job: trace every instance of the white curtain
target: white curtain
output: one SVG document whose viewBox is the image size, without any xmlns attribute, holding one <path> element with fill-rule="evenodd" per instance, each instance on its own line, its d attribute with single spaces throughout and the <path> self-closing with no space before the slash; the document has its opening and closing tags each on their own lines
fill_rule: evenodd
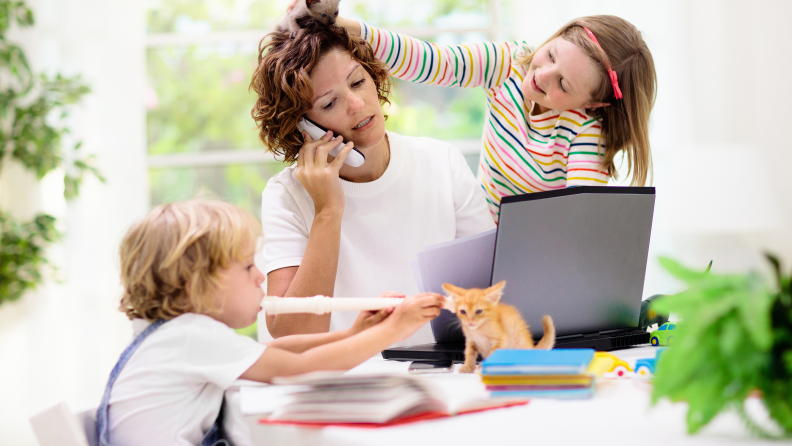
<svg viewBox="0 0 792 446">
<path fill-rule="evenodd" d="M 145 20 L 143 2 L 114 0 L 28 0 L 35 13 L 36 27 L 11 32 L 9 37 L 23 46 L 35 72 L 81 74 L 93 91 L 72 114 L 69 124 L 72 133 L 66 143 L 83 140 L 83 152 L 96 154 L 96 164 L 108 181 L 104 185 L 92 178 L 85 179 L 79 199 L 69 203 L 63 200 L 62 171 L 51 174 L 39 185 L 21 169 L 10 167 L 0 184 L 0 206 L 21 218 L 29 218 L 34 212 L 48 212 L 60 218 L 66 236 L 63 243 L 52 249 L 51 255 L 60 271 L 61 283 L 53 282 L 17 302 L 0 306 L 0 440 L 1 444 L 26 445 L 37 444 L 27 419 L 33 414 L 65 400 L 73 411 L 96 407 L 111 369 L 131 334 L 130 323 L 117 309 L 120 294 L 117 253 L 118 241 L 130 223 L 144 215 L 148 208 L 145 131 L 143 96 L 145 81 Z"/>
</svg>

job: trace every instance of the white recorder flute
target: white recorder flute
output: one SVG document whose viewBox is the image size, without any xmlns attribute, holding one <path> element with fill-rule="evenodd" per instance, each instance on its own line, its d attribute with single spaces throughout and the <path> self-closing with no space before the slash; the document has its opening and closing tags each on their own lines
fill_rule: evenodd
<svg viewBox="0 0 792 446">
<path fill-rule="evenodd" d="M 404 300 L 404 298 L 385 297 L 370 297 L 354 298 L 330 297 L 320 295 L 316 296 L 300 298 L 264 297 L 262 307 L 267 315 L 272 315 L 296 313 L 302 313 L 325 314 L 335 311 L 374 311 L 389 307 L 394 307 L 400 305 Z"/>
</svg>

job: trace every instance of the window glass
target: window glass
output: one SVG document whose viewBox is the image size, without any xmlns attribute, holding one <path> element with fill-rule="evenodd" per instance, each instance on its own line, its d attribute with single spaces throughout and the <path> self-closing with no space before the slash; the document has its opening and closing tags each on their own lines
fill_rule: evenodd
<svg viewBox="0 0 792 446">
<path fill-rule="evenodd" d="M 249 112 L 256 97 L 248 92 L 250 78 L 256 62 L 255 48 L 248 46 L 229 44 L 225 45 L 160 48 L 152 48 L 147 51 L 147 63 L 149 90 L 146 103 L 147 111 L 147 131 L 148 151 L 150 155 L 173 153 L 259 148 L 264 149 L 258 138 L 258 132 Z"/>
<path fill-rule="evenodd" d="M 147 12 L 147 33 L 175 33 L 189 35 L 204 35 L 214 32 L 245 30 L 264 30 L 271 29 L 277 19 L 282 15 L 290 1 L 286 0 L 151 0 Z"/>
<path fill-rule="evenodd" d="M 150 3 L 147 13 L 148 48 L 146 56 L 148 85 L 146 95 L 148 152 L 150 157 L 173 154 L 195 154 L 242 150 L 264 150 L 249 112 L 256 97 L 247 91 L 256 61 L 258 42 L 281 15 L 290 1 L 250 0 L 157 0 Z M 425 40 L 444 43 L 487 40 L 488 36 L 483 29 L 491 25 L 490 5 L 487 0 L 429 0 L 369 1 L 343 0 L 340 11 L 348 17 L 366 21 L 374 26 L 398 28 Z M 413 136 L 427 136 L 447 140 L 479 139 L 483 127 L 486 96 L 483 89 L 452 89 L 426 86 L 397 80 L 391 99 L 392 105 L 384 110 L 390 116 L 385 127 L 390 131 Z M 268 179 L 286 166 L 272 161 L 268 166 L 247 166 L 156 168 L 150 170 L 151 205 L 192 197 L 199 192 L 240 204 L 257 214 L 261 192 Z M 470 166 L 476 166 L 478 154 L 467 156 Z"/>
<path fill-rule="evenodd" d="M 268 179 L 283 169 L 284 165 L 280 163 L 250 163 L 248 164 L 232 164 L 224 166 L 198 167 L 154 168 L 149 170 L 149 176 L 152 205 L 190 199 L 197 197 L 220 198 L 249 210 L 259 218 L 261 214 L 261 194 Z"/>
</svg>

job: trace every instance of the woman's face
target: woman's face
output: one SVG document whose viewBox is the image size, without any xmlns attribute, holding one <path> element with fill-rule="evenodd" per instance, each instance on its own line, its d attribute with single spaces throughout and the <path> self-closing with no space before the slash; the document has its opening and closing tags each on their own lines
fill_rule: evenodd
<svg viewBox="0 0 792 446">
<path fill-rule="evenodd" d="M 593 103 L 591 93 L 597 88 L 601 78 L 593 61 L 576 45 L 561 37 L 557 37 L 538 49 L 535 53 L 522 84 L 522 91 L 525 97 L 525 102 L 533 101 L 548 109 L 559 110 L 569 110 L 579 108 Z"/>
<path fill-rule="evenodd" d="M 346 52 L 337 49 L 327 52 L 316 64 L 310 76 L 313 84 L 314 95 L 312 99 L 312 108 L 306 114 L 309 119 L 332 131 L 336 135 L 341 135 L 345 142 L 353 141 L 356 147 L 365 154 L 365 150 L 374 147 L 383 140 L 385 132 L 384 116 L 373 79 L 363 67 Z"/>
</svg>

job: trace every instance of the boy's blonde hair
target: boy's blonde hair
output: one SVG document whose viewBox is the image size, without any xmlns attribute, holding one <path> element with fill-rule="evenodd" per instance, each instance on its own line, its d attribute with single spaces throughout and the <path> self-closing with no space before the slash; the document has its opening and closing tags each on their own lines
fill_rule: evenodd
<svg viewBox="0 0 792 446">
<path fill-rule="evenodd" d="M 630 22 L 615 16 L 603 15 L 584 17 L 569 22 L 547 40 L 543 45 L 560 36 L 577 46 L 599 66 L 600 81 L 596 90 L 590 93 L 592 102 L 602 102 L 610 105 L 587 111 L 600 121 L 604 140 L 604 157 L 600 166 L 613 178 L 618 178 L 614 161 L 615 155 L 623 149 L 626 153 L 629 173 L 633 174 L 631 185 L 644 186 L 651 175 L 652 165 L 649 137 L 649 119 L 656 97 L 657 78 L 652 56 L 639 31 Z M 616 72 L 623 98 L 617 100 L 607 72 L 608 65 Z M 535 51 L 515 61 L 522 65 L 530 65 Z M 582 27 L 588 28 L 596 37 L 601 46 L 595 44 Z"/>
<path fill-rule="evenodd" d="M 141 318 L 153 321 L 159 319 L 168 320 L 187 312 L 210 313 L 214 310 L 214 292 L 221 278 L 221 271 L 229 267 L 232 262 L 245 260 L 255 253 L 257 240 L 261 233 L 261 225 L 251 214 L 236 206 L 224 202 L 207 200 L 193 200 L 184 202 L 176 202 L 156 207 L 142 220 L 132 226 L 125 235 L 120 245 L 121 279 L 124 290 L 120 308 L 130 319 Z"/>
</svg>

